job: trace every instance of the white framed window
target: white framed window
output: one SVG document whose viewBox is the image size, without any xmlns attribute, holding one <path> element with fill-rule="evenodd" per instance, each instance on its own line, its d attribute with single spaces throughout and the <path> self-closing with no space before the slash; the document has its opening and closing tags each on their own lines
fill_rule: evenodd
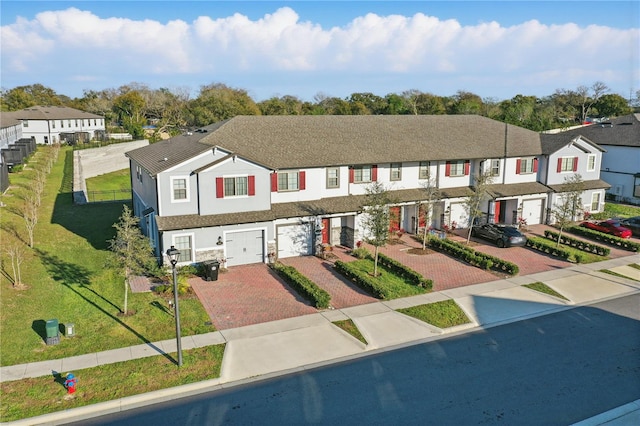
<svg viewBox="0 0 640 426">
<path fill-rule="evenodd" d="M 299 172 L 278 172 L 278 191 L 294 191 L 299 190 Z"/>
<path fill-rule="evenodd" d="M 60 120 L 61 128 L 64 128 L 64 121 L 62 120 Z"/>
<path fill-rule="evenodd" d="M 142 171 L 141 166 L 137 165 L 136 166 L 136 177 L 139 182 L 142 183 Z"/>
<path fill-rule="evenodd" d="M 595 192 L 592 194 L 591 207 L 591 212 L 598 212 L 600 208 L 600 196 L 601 196 L 600 192 Z"/>
<path fill-rule="evenodd" d="M 22 123 L 23 123 L 23 127 L 29 127 L 29 123 L 28 120 L 23 120 Z"/>
<path fill-rule="evenodd" d="M 240 176 L 238 177 L 224 177 L 224 197 L 241 196 L 248 196 L 248 176 Z"/>
<path fill-rule="evenodd" d="M 339 188 L 339 168 L 337 167 L 329 167 L 331 168 L 327 168 L 326 175 L 326 187 L 329 188 Z"/>
<path fill-rule="evenodd" d="M 354 182 L 357 183 L 372 182 L 372 166 L 360 166 L 358 167 L 354 167 L 353 171 L 354 173 Z"/>
<path fill-rule="evenodd" d="M 448 162 L 450 169 L 449 176 L 455 177 L 458 176 L 464 176 L 465 174 L 465 162 L 463 161 L 453 161 L 449 163 Z"/>
<path fill-rule="evenodd" d="M 520 174 L 529 174 L 534 172 L 534 158 L 522 158 L 520 161 Z"/>
<path fill-rule="evenodd" d="M 67 122 L 69 128 L 71 128 L 72 127 L 71 120 L 68 120 L 68 124 Z"/>
<path fill-rule="evenodd" d="M 53 130 L 54 129 L 56 128 L 56 120 L 51 120 Z"/>
<path fill-rule="evenodd" d="M 390 180 L 393 181 L 397 181 L 401 180 L 402 171 L 402 167 L 401 163 L 391 163 L 390 166 Z"/>
<path fill-rule="evenodd" d="M 171 177 L 172 197 L 172 201 L 177 202 L 184 202 L 189 201 L 189 183 L 188 178 L 184 177 Z"/>
<path fill-rule="evenodd" d="M 430 177 L 429 166 L 430 168 L 430 162 L 426 161 L 421 161 L 419 164 L 419 174 L 418 178 L 421 179 L 429 179 Z"/>
<path fill-rule="evenodd" d="M 560 172 L 573 172 L 574 170 L 574 158 L 576 157 L 562 157 L 560 160 Z"/>
<path fill-rule="evenodd" d="M 191 262 L 193 258 L 192 250 L 193 252 L 192 243 L 192 235 L 176 235 L 173 239 L 173 245 L 180 253 L 178 260 L 179 263 L 187 262 Z"/>
<path fill-rule="evenodd" d="M 501 159 L 492 159 L 490 163 L 490 170 L 491 176 L 500 176 L 501 163 Z"/>
<path fill-rule="evenodd" d="M 594 154 L 589 154 L 587 158 L 587 171 L 595 171 L 596 169 L 596 155 Z"/>
</svg>

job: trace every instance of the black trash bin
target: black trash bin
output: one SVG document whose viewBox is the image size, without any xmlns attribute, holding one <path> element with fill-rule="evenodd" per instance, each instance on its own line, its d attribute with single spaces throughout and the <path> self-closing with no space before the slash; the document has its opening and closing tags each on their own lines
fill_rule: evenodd
<svg viewBox="0 0 640 426">
<path fill-rule="evenodd" d="M 216 260 L 210 260 L 212 261 L 207 261 L 203 262 L 204 267 L 205 271 L 205 280 L 208 281 L 216 281 L 218 280 L 218 276 L 220 263 Z"/>
</svg>

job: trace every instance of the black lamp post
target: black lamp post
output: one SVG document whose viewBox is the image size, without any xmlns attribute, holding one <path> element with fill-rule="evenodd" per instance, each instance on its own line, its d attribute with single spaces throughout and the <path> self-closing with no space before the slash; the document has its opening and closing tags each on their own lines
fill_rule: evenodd
<svg viewBox="0 0 640 426">
<path fill-rule="evenodd" d="M 180 251 L 173 246 L 165 252 L 169 258 L 172 267 L 173 279 L 174 307 L 175 311 L 175 316 L 176 338 L 177 342 L 178 364 L 179 367 L 182 366 L 181 331 L 180 333 L 180 319 L 178 297 L 177 279 L 176 266 L 178 259 L 180 255 Z"/>
</svg>

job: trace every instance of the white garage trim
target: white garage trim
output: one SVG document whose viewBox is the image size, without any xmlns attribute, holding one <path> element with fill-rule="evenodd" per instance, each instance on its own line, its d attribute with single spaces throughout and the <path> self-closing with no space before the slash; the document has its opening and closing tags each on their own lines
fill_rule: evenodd
<svg viewBox="0 0 640 426">
<path fill-rule="evenodd" d="M 541 224 L 543 221 L 543 215 L 545 204 L 545 198 L 538 198 L 540 199 L 524 200 L 522 202 L 522 218 L 526 220 L 526 225 L 532 225 Z"/>
<path fill-rule="evenodd" d="M 264 254 L 265 250 L 264 237 L 265 233 L 265 229 L 251 229 L 240 231 L 228 232 L 224 235 L 226 251 L 226 262 L 227 266 L 234 266 L 248 264 L 263 263 L 265 258 Z"/>
</svg>

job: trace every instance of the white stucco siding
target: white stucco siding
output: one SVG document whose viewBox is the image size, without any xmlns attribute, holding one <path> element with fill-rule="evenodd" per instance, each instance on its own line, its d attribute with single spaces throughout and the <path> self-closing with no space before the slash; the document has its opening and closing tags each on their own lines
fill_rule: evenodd
<svg viewBox="0 0 640 426">
<path fill-rule="evenodd" d="M 519 174 L 517 172 L 518 160 L 521 164 L 523 159 L 528 159 L 537 158 L 532 156 L 517 158 L 509 158 L 502 160 L 505 164 L 505 174 L 503 180 L 494 179 L 493 184 L 500 183 L 509 184 L 518 183 L 537 182 L 538 170 L 540 170 L 540 162 L 538 158 L 537 168 L 537 171 L 525 172 L 521 169 Z"/>
</svg>

